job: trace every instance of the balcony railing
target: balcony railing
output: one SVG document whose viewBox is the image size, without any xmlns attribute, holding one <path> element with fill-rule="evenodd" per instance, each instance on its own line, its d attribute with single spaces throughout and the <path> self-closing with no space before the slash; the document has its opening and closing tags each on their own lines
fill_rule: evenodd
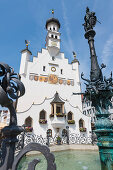
<svg viewBox="0 0 113 170">
<path fill-rule="evenodd" d="M 63 113 L 56 113 L 56 116 L 59 117 L 64 117 L 66 115 Z"/>
<path fill-rule="evenodd" d="M 59 117 L 64 117 L 65 115 L 65 113 L 56 113 L 56 116 Z M 50 118 L 55 116 L 54 115 L 52 112 L 50 115 Z"/>
<path fill-rule="evenodd" d="M 68 120 L 68 122 L 67 120 L 68 124 L 75 124 L 75 120 Z"/>
</svg>

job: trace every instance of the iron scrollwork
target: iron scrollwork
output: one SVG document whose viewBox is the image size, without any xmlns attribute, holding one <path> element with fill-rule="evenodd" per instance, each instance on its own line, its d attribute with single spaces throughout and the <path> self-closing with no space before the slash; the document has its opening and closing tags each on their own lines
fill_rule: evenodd
<svg viewBox="0 0 113 170">
<path fill-rule="evenodd" d="M 9 126 L 4 127 L 2 130 L 2 135 L 3 133 L 4 138 L 2 141 L 0 149 L 0 170 L 8 170 L 13 169 L 11 170 L 16 170 L 19 162 L 20 160 L 27 152 L 36 150 L 41 152 L 45 157 L 47 161 L 47 170 L 56 170 L 56 164 L 54 163 L 55 159 L 54 156 L 50 151 L 48 147 L 40 144 L 39 143 L 31 143 L 24 147 L 24 130 L 21 126 L 17 126 L 17 121 L 16 110 L 14 105 L 18 98 L 24 95 L 25 91 L 25 88 L 23 84 L 20 80 L 20 76 L 13 71 L 15 70 L 8 65 L 3 63 L 0 63 L 0 105 L 9 109 L 10 117 L 10 121 Z M 30 162 L 28 166 L 28 170 L 32 170 L 35 168 L 36 164 L 40 162 L 40 160 L 38 159 L 36 159 L 31 162 Z M 17 137 L 21 132 L 23 133 L 22 136 L 21 135 L 18 141 Z M 18 150 L 19 150 L 19 152 L 15 152 Z M 38 142 L 38 139 L 36 139 L 37 141 Z M 44 138 L 40 139 L 43 140 L 43 139 Z"/>
<path fill-rule="evenodd" d="M 13 164 L 12 170 L 16 170 L 19 163 L 21 159 L 27 152 L 34 151 L 38 151 L 42 153 L 45 157 L 47 161 L 47 170 L 56 170 L 56 164 L 54 163 L 55 159 L 53 154 L 51 152 L 50 154 L 50 149 L 46 146 L 42 145 L 38 143 L 30 143 L 24 147 L 16 157 Z M 31 167 L 30 163 L 31 165 L 32 164 L 32 168 L 35 168 L 33 167 L 37 165 L 36 164 L 40 162 L 39 158 L 38 160 L 33 160 L 32 163 L 31 162 L 29 163 L 28 168 L 29 166 L 28 170 L 33 170 L 29 168 L 31 168 Z"/>
<path fill-rule="evenodd" d="M 48 145 L 47 140 L 48 140 L 46 136 L 46 138 L 44 138 L 41 136 L 33 134 L 25 133 L 24 136 L 24 140 L 21 139 L 23 139 L 22 135 L 24 134 L 17 135 L 19 136 L 17 137 L 19 140 L 16 146 L 17 146 L 16 149 L 16 153 L 18 153 L 21 149 L 22 151 L 23 146 L 25 146 L 29 144 L 34 142 L 37 143 L 45 145 L 45 144 Z M 61 141 L 62 144 L 91 144 L 92 142 L 92 136 L 85 136 L 85 134 L 79 134 L 71 133 L 69 130 L 69 138 L 68 140 L 70 141 L 67 141 L 67 135 L 66 137 L 62 136 Z M 57 143 L 57 136 L 53 136 L 55 137 L 49 137 L 49 145 L 52 145 Z M 24 143 L 21 142 L 24 141 Z"/>
<path fill-rule="evenodd" d="M 24 95 L 25 91 L 24 85 L 22 83 L 19 79 L 19 75 L 15 73 L 14 72 L 13 68 L 12 68 L 8 65 L 4 63 L 0 63 L 0 105 L 9 109 L 10 117 L 10 121 L 9 125 L 2 129 L 2 131 L 4 138 L 1 145 L 1 158 L 0 156 L 1 162 L 0 169 L 2 169 L 6 170 L 11 169 L 14 159 L 15 144 L 17 141 L 16 136 L 22 132 L 22 128 L 18 126 L 17 125 L 17 119 L 16 112 L 14 106 L 14 104 L 15 100 L 16 100 L 23 95 Z"/>
</svg>

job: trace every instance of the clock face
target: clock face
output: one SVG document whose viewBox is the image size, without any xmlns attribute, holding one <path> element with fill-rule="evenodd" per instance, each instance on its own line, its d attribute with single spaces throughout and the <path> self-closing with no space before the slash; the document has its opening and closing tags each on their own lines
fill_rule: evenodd
<svg viewBox="0 0 113 170">
<path fill-rule="evenodd" d="M 55 72 L 56 70 L 56 68 L 55 67 L 51 67 L 51 71 Z"/>
<path fill-rule="evenodd" d="M 54 84 L 56 84 L 58 81 L 58 77 L 55 75 L 51 74 L 49 77 L 49 83 Z"/>
</svg>

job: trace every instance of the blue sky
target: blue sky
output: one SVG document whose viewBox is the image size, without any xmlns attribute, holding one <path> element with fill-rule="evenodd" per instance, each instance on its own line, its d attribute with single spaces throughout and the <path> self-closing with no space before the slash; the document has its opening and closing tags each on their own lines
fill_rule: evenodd
<svg viewBox="0 0 113 170">
<path fill-rule="evenodd" d="M 30 46 L 29 48 L 34 56 L 36 56 L 38 51 L 41 51 L 41 48 L 45 48 L 45 43 L 46 33 L 45 24 L 47 19 L 51 17 L 51 13 L 50 11 L 53 7 L 55 11 L 55 17 L 59 19 L 61 26 L 60 33 L 61 31 L 61 52 L 65 52 L 65 57 L 69 59 L 69 63 L 73 60 L 72 51 L 75 51 L 77 54 L 77 58 L 80 62 L 80 72 L 84 72 L 85 77 L 89 78 L 90 68 L 90 57 L 89 48 L 87 40 L 85 40 L 84 35 L 84 30 L 82 25 L 84 22 L 84 18 L 86 7 L 87 5 L 91 11 L 95 11 L 97 17 L 101 24 L 97 23 L 95 29 L 96 33 L 95 40 L 95 45 L 96 51 L 98 58 L 99 64 L 104 63 L 108 66 L 104 71 L 105 76 L 109 76 L 111 71 L 113 71 L 113 10 L 113 0 L 106 1 L 100 0 L 39 0 L 0 0 L 0 61 L 7 63 L 13 67 L 14 67 L 15 71 L 19 73 L 19 67 L 20 63 L 21 55 L 20 51 L 26 47 L 24 43 L 26 39 L 30 41 Z M 83 82 L 82 84 L 82 89 L 84 90 Z"/>
</svg>

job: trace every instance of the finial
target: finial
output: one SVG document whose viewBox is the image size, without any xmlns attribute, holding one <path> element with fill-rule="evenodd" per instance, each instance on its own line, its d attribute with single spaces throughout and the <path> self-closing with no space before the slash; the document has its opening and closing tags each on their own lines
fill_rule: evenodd
<svg viewBox="0 0 113 170">
<path fill-rule="evenodd" d="M 50 10 L 52 11 L 52 15 L 54 18 L 54 9 Z"/>
<path fill-rule="evenodd" d="M 30 41 L 26 40 L 25 39 L 26 49 L 28 49 L 28 45 L 30 44 Z"/>
<path fill-rule="evenodd" d="M 74 58 L 76 58 L 76 54 L 73 50 L 72 54 L 73 53 Z"/>
</svg>

